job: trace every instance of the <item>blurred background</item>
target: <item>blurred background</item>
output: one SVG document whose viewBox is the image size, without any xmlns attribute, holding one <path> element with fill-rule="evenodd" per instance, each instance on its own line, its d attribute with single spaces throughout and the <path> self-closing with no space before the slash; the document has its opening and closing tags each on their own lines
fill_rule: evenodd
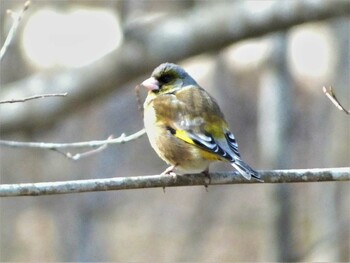
<svg viewBox="0 0 350 263">
<path fill-rule="evenodd" d="M 0 106 L 1 140 L 52 142 L 72 142 L 105 139 L 110 135 L 131 134 L 141 129 L 143 124 L 136 100 L 134 87 L 147 77 L 158 64 L 168 61 L 180 64 L 206 89 L 217 99 L 238 141 L 243 159 L 257 170 L 340 167 L 350 165 L 350 118 L 337 110 L 323 94 L 321 86 L 334 86 L 339 100 L 350 109 L 350 8 L 347 1 L 138 1 L 63 1 L 33 0 L 22 20 L 10 47 L 1 62 L 0 99 L 17 98 L 46 93 L 69 92 L 67 98 L 50 98 Z M 146 189 L 34 197 L 1 198 L 0 203 L 0 261 L 260 261 L 349 261 L 350 195 L 348 182 L 335 183 L 263 184 L 210 186 L 207 193 L 203 187 L 180 187 L 163 189 Z M 151 149 L 147 137 L 124 144 L 111 146 L 102 152 L 74 162 L 52 150 L 0 148 L 1 184 L 28 183 L 160 174 L 167 166 Z M 0 0 L 1 47 L 13 22 L 5 10 L 21 11 L 24 1 Z M 230 170 L 231 166 L 215 163 L 210 171 Z"/>
</svg>

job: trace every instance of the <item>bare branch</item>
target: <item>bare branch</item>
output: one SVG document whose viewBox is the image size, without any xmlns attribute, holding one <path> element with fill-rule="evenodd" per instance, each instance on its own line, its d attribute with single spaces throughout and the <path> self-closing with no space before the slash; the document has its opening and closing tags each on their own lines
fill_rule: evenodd
<svg viewBox="0 0 350 263">
<path fill-rule="evenodd" d="M 135 88 L 136 99 L 138 107 L 139 110 L 142 118 L 143 118 L 143 104 L 141 99 L 140 90 L 140 85 L 137 85 Z"/>
<path fill-rule="evenodd" d="M 55 143 L 33 142 L 22 142 L 14 141 L 0 140 L 0 146 L 4 146 L 20 148 L 33 148 L 44 149 L 55 150 L 65 148 L 74 148 L 91 147 L 95 148 L 96 147 L 100 147 L 109 145 L 114 144 L 120 144 L 135 140 L 139 138 L 145 134 L 145 129 L 141 130 L 128 136 L 123 133 L 120 137 L 111 139 L 110 137 L 106 140 L 98 140 L 82 142 L 68 143 Z"/>
<path fill-rule="evenodd" d="M 324 85 L 323 90 L 323 91 L 325 94 L 334 105 L 340 110 L 344 112 L 349 115 L 350 113 L 350 111 L 344 108 L 341 104 L 336 96 L 334 89 L 330 86 L 328 90 Z"/>
<path fill-rule="evenodd" d="M 13 23 L 8 34 L 4 43 L 0 51 L 0 62 L 4 56 L 5 52 L 6 54 L 7 49 L 15 35 L 16 32 L 19 24 L 24 14 L 24 13 L 29 7 L 31 3 L 30 1 L 26 1 L 21 12 L 19 13 L 14 12 L 11 10 L 7 10 L 7 14 L 8 14 L 12 17 L 13 21 Z"/>
<path fill-rule="evenodd" d="M 25 101 L 37 99 L 49 97 L 63 97 L 67 96 L 68 93 L 66 92 L 64 93 L 47 94 L 35 95 L 28 97 L 20 99 L 16 99 L 4 100 L 0 101 L 0 104 L 11 103 L 25 102 Z"/>
<path fill-rule="evenodd" d="M 56 148 L 50 149 L 57 152 L 63 155 L 67 158 L 75 161 L 85 157 L 90 156 L 94 154 L 98 153 L 102 151 L 108 147 L 108 143 L 106 143 L 100 146 L 96 149 L 91 150 L 81 153 L 72 154 L 69 152 L 66 153 Z M 113 137 L 111 134 L 106 141 L 111 140 Z M 121 135 L 124 136 L 124 134 Z"/>
<path fill-rule="evenodd" d="M 4 184 L 0 185 L 0 197 L 21 196 L 34 196 L 45 195 L 62 194 L 86 192 L 120 190 L 146 188 L 185 186 L 199 185 L 204 186 L 208 184 L 207 177 L 205 174 L 192 174 L 190 175 L 179 175 L 175 176 L 159 175 L 140 176 L 128 177 L 119 177 L 104 179 L 79 180 L 73 181 L 51 182 L 16 184 Z M 319 182 L 350 181 L 350 167 L 342 168 L 314 169 L 284 170 L 259 171 L 265 183 L 286 183 L 309 182 Z M 211 181 L 210 185 L 235 184 L 263 184 L 253 180 L 249 182 L 236 172 L 218 172 L 210 174 Z"/>
<path fill-rule="evenodd" d="M 125 41 L 121 47 L 103 58 L 88 66 L 52 73 L 54 74 L 41 73 L 24 80 L 9 84 L 0 92 L 23 92 L 23 87 L 30 88 L 34 86 L 50 87 L 57 91 L 63 88 L 70 91 L 70 96 L 57 105 L 50 105 L 51 111 L 44 110 L 48 107 L 46 100 L 40 100 L 34 109 L 8 113 L 2 112 L 1 135 L 22 130 L 29 130 L 42 129 L 68 116 L 73 112 L 85 105 L 90 105 L 92 101 L 108 96 L 111 92 L 115 92 L 116 87 L 120 87 L 139 76 L 148 72 L 163 62 L 167 61 L 174 62 L 202 53 L 220 49 L 239 41 L 277 31 L 285 30 L 293 26 L 308 22 L 322 20 L 342 16 L 348 16 L 350 12 L 350 1 L 306 0 L 294 1 L 277 1 L 258 12 L 238 2 L 219 4 L 214 7 L 198 7 L 183 14 L 174 16 L 168 16 L 151 25 L 136 27 L 125 33 Z M 176 31 L 168 30 L 175 27 Z M 67 84 L 67 78 L 72 80 Z"/>
</svg>

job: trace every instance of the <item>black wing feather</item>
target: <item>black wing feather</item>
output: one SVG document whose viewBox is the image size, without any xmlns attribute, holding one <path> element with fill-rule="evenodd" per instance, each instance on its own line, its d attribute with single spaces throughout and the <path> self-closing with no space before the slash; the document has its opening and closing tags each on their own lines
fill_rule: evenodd
<svg viewBox="0 0 350 263">
<path fill-rule="evenodd" d="M 194 143 L 200 147 L 205 150 L 216 154 L 226 159 L 231 162 L 235 160 L 233 156 L 230 155 L 230 154 L 220 147 L 211 134 L 207 133 L 200 135 L 200 136 L 190 131 L 188 131 L 188 136 L 192 139 Z"/>
<path fill-rule="evenodd" d="M 238 150 L 238 145 L 234 136 L 231 132 L 227 132 L 226 134 L 225 132 L 225 136 L 230 148 L 231 148 L 234 153 L 239 157 L 240 157 L 240 154 Z"/>
</svg>

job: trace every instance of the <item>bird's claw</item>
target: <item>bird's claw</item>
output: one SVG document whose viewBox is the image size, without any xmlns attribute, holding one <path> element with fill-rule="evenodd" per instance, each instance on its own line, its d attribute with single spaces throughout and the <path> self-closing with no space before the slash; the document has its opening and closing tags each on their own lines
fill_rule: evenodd
<svg viewBox="0 0 350 263">
<path fill-rule="evenodd" d="M 205 174 L 205 180 L 206 178 L 207 180 L 208 178 L 208 182 L 207 184 L 206 179 L 205 181 L 205 184 L 204 185 L 207 192 L 208 192 L 208 185 L 212 184 L 211 183 L 211 179 L 208 168 L 207 170 L 203 171 L 204 176 Z"/>
<path fill-rule="evenodd" d="M 176 167 L 176 165 L 171 165 L 173 166 L 168 167 L 165 171 L 160 174 L 162 175 L 171 176 L 175 181 L 176 179 L 177 174 L 174 171 L 174 170 Z M 163 192 L 165 193 L 165 186 L 161 187 L 163 188 Z"/>
</svg>

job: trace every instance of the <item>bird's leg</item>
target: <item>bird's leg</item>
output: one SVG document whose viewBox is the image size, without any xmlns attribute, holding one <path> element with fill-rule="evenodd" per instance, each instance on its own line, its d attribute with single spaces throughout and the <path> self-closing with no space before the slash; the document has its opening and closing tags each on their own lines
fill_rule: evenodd
<svg viewBox="0 0 350 263">
<path fill-rule="evenodd" d="M 171 165 L 173 166 L 169 166 L 165 171 L 160 174 L 163 175 L 169 175 L 173 177 L 175 180 L 176 178 L 176 173 L 174 171 L 177 165 Z M 165 186 L 161 187 L 163 188 L 163 192 L 165 193 Z"/>
<path fill-rule="evenodd" d="M 176 176 L 176 173 L 174 171 L 177 165 L 171 165 L 173 166 L 169 166 L 164 172 L 163 171 L 161 175 L 167 175 Z"/>
<path fill-rule="evenodd" d="M 208 168 L 202 172 L 208 180 L 208 183 L 205 182 L 205 185 L 204 185 L 207 192 L 208 192 L 208 185 L 211 184 L 211 178 L 209 172 L 209 168 Z"/>
</svg>

